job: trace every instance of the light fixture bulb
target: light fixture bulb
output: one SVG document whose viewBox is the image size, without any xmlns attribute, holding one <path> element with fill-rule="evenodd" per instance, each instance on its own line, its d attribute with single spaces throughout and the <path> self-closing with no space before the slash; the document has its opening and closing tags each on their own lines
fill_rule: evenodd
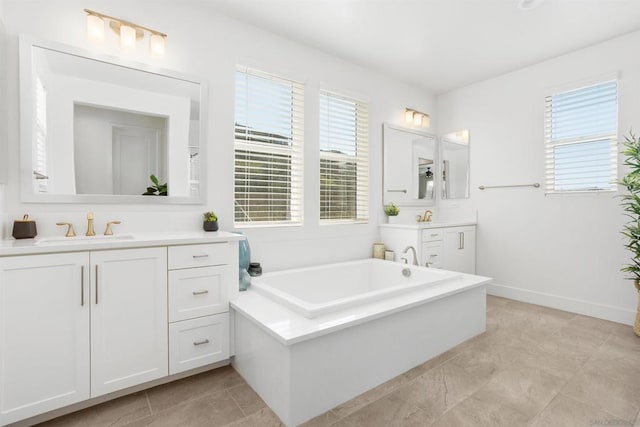
<svg viewBox="0 0 640 427">
<path fill-rule="evenodd" d="M 128 51 L 135 51 L 136 47 L 136 29 L 123 23 L 120 27 L 120 45 L 123 50 Z"/>
<path fill-rule="evenodd" d="M 423 114 L 421 122 L 421 126 L 425 128 L 429 128 L 430 126 L 430 116 L 427 114 Z"/>
<path fill-rule="evenodd" d="M 423 114 L 416 112 L 414 112 L 413 119 L 413 124 L 417 126 L 421 126 Z"/>
<path fill-rule="evenodd" d="M 406 123 L 410 123 L 413 121 L 414 111 L 409 109 L 406 109 L 405 112 L 405 121 Z"/>
<path fill-rule="evenodd" d="M 151 34 L 150 39 L 150 55 L 153 57 L 160 58 L 164 56 L 165 52 L 165 37 L 159 34 Z"/>
<path fill-rule="evenodd" d="M 103 19 L 99 16 L 91 14 L 87 14 L 86 23 L 87 39 L 92 42 L 103 42 L 105 36 L 104 23 Z"/>
</svg>

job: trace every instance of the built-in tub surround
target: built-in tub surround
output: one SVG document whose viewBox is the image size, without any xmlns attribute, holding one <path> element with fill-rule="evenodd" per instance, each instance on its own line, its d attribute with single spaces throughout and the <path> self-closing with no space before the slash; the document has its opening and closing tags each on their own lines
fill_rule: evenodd
<svg viewBox="0 0 640 427">
<path fill-rule="evenodd" d="M 309 318 L 267 296 L 252 287 L 231 303 L 235 332 L 235 357 L 232 363 L 237 370 L 286 425 L 297 425 L 336 406 L 353 397 L 388 380 L 484 331 L 485 325 L 486 284 L 490 282 L 489 278 L 457 273 L 441 272 L 448 278 L 430 286 L 418 286 L 407 292 L 388 295 L 381 299 L 372 301 L 366 298 L 368 290 L 364 289 L 361 304 L 345 307 Z M 380 263 L 388 263 L 399 276 L 406 267 L 413 276 L 419 276 L 426 270 L 430 275 L 436 272 L 422 267 L 408 266 L 381 260 L 366 260 L 306 269 L 310 282 L 312 276 L 334 277 L 330 270 L 340 270 L 341 283 L 325 283 L 333 295 L 322 295 L 320 299 L 340 303 L 342 290 L 352 290 L 352 282 L 357 275 L 367 275 L 365 269 L 372 269 Z M 311 301 L 318 299 L 318 289 L 313 286 L 307 290 L 306 281 L 297 280 L 294 299 Z M 290 284 L 306 270 L 293 270 Z M 280 272 L 274 277 L 283 276 L 288 272 Z M 287 285 L 278 290 L 285 293 Z"/>
</svg>

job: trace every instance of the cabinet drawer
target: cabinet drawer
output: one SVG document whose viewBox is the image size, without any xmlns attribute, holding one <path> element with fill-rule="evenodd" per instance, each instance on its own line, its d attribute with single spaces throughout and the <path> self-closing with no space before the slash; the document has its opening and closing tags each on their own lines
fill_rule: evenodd
<svg viewBox="0 0 640 427">
<path fill-rule="evenodd" d="M 170 270 L 175 269 L 219 265 L 228 263 L 230 254 L 228 243 L 213 244 L 186 245 L 182 246 L 170 246 L 168 249 L 168 267 Z"/>
<path fill-rule="evenodd" d="M 220 313 L 228 311 L 228 299 L 227 292 L 228 282 L 227 277 L 228 265 L 177 270 L 169 271 L 169 322 L 173 322 Z"/>
<path fill-rule="evenodd" d="M 439 241 L 435 242 L 424 243 L 422 246 L 422 266 L 440 268 L 442 264 L 442 259 L 443 247 L 442 242 Z"/>
<path fill-rule="evenodd" d="M 443 239 L 443 233 L 441 229 L 424 229 L 422 232 L 422 241 L 424 242 L 435 241 L 439 241 Z"/>
<path fill-rule="evenodd" d="M 174 374 L 198 367 L 224 360 L 229 358 L 229 320 L 228 313 L 216 315 L 173 323 L 169 325 L 169 373 Z"/>
</svg>

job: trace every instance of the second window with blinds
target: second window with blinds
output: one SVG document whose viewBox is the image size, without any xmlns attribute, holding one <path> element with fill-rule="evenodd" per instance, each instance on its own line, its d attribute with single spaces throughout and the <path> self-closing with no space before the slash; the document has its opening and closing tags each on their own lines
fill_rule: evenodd
<svg viewBox="0 0 640 427">
<path fill-rule="evenodd" d="M 369 217 L 368 180 L 369 171 L 368 164 L 369 153 L 368 148 L 368 108 L 366 104 L 358 100 L 327 91 L 320 91 L 320 136 L 319 140 L 320 156 L 320 223 L 325 224 L 338 223 L 367 222 Z"/>
</svg>

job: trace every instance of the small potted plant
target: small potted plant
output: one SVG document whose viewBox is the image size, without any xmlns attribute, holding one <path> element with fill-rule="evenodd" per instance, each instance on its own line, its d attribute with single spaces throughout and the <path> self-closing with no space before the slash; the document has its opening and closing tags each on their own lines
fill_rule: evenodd
<svg viewBox="0 0 640 427">
<path fill-rule="evenodd" d="M 388 203 L 390 204 L 384 206 L 384 211 L 385 213 L 388 217 L 389 223 L 395 223 L 398 215 L 399 215 L 400 209 L 393 203 Z"/>
<path fill-rule="evenodd" d="M 212 211 L 208 211 L 210 212 L 206 212 L 203 214 L 204 220 L 203 225 L 203 229 L 208 232 L 213 231 L 218 231 L 218 218 L 214 212 Z"/>
</svg>

